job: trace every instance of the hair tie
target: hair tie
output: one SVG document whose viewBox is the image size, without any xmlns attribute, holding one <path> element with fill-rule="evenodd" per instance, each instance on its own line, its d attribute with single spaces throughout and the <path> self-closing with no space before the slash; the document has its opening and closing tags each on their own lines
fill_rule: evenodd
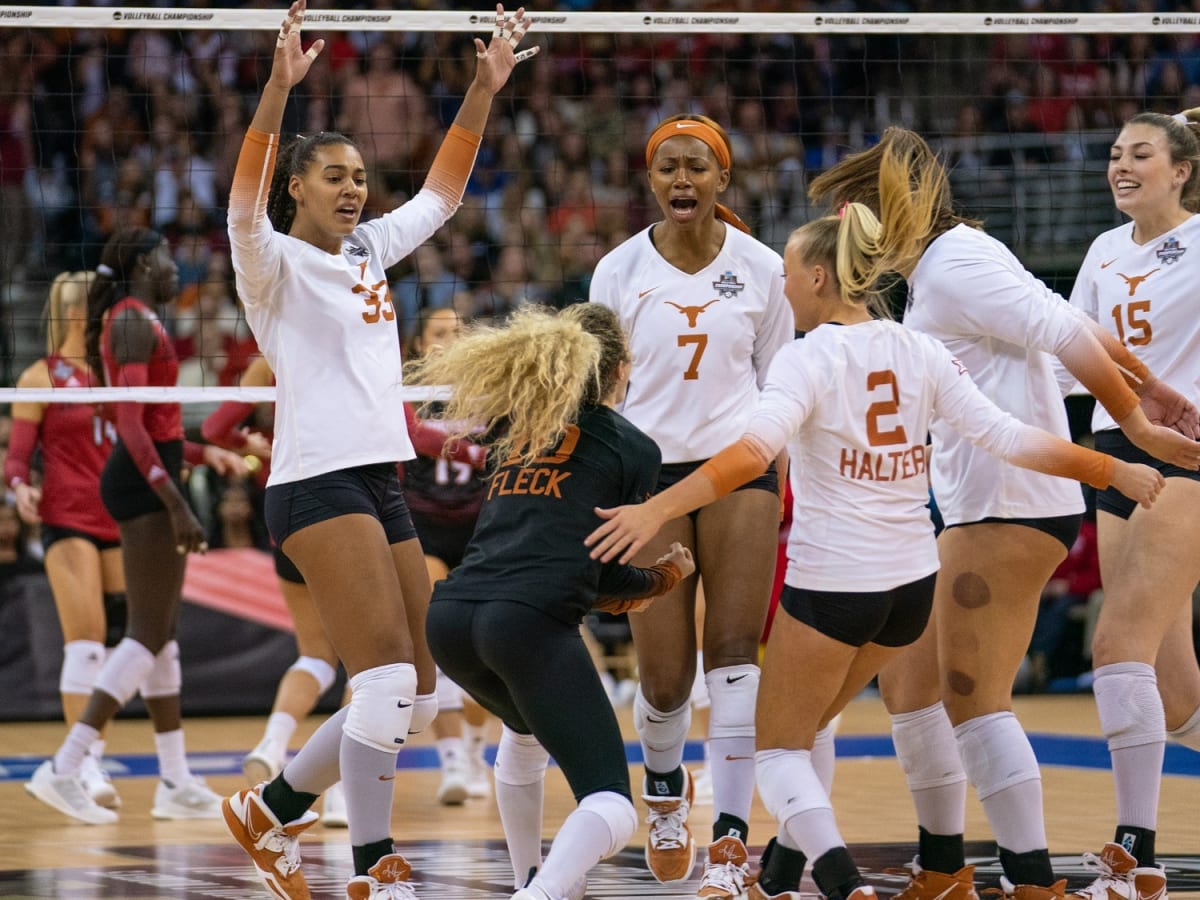
<svg viewBox="0 0 1200 900">
<path fill-rule="evenodd" d="M 1189 124 L 1189 120 L 1185 113 L 1180 112 L 1171 116 L 1172 120 L 1173 119 L 1177 122 L 1185 126 Z"/>
<path fill-rule="evenodd" d="M 115 276 L 114 270 L 106 264 L 101 263 L 97 265 L 95 270 L 97 274 L 111 278 Z"/>
<path fill-rule="evenodd" d="M 838 210 L 837 215 L 839 219 L 844 218 L 846 213 L 850 206 L 850 201 L 845 201 Z"/>
</svg>

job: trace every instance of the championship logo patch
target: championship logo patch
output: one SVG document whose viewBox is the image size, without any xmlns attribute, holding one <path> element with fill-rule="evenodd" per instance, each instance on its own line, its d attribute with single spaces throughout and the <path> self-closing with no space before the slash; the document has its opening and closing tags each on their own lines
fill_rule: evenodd
<svg viewBox="0 0 1200 900">
<path fill-rule="evenodd" d="M 1172 236 L 1166 240 L 1160 248 L 1156 251 L 1156 256 L 1165 264 L 1172 265 L 1180 259 L 1186 252 L 1187 248 L 1181 246 L 1177 237 Z"/>
<path fill-rule="evenodd" d="M 745 288 L 745 285 L 739 281 L 736 275 L 729 270 L 722 274 L 718 280 L 712 283 L 713 289 L 723 298 L 733 298 Z"/>
</svg>

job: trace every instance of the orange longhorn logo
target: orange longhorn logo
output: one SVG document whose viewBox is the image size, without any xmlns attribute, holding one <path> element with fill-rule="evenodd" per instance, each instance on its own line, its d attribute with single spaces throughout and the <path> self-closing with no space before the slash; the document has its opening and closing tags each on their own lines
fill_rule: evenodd
<svg viewBox="0 0 1200 900">
<path fill-rule="evenodd" d="M 674 307 L 682 313 L 687 316 L 689 327 L 693 328 L 697 327 L 698 316 L 714 303 L 719 302 L 719 298 L 714 298 L 702 306 L 681 306 L 671 301 L 664 301 L 665 303 Z"/>
<path fill-rule="evenodd" d="M 1116 274 L 1125 281 L 1129 289 L 1129 296 L 1133 297 L 1140 284 L 1160 269 L 1157 268 L 1141 276 L 1128 276 L 1123 273 L 1117 272 Z"/>
</svg>

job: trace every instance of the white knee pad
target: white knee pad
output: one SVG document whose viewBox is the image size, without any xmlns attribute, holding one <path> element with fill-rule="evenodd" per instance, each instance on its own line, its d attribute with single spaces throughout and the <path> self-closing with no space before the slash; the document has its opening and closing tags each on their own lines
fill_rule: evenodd
<svg viewBox="0 0 1200 900">
<path fill-rule="evenodd" d="M 319 694 L 323 695 L 336 682 L 336 668 L 323 659 L 307 656 L 301 656 L 290 666 L 288 671 L 301 671 L 311 676 L 318 684 Z"/>
<path fill-rule="evenodd" d="M 65 694 L 90 695 L 106 660 L 106 651 L 103 643 L 89 640 L 76 640 L 65 643 L 63 650 L 64 656 L 59 685 L 60 692 Z"/>
<path fill-rule="evenodd" d="M 936 788 L 963 782 L 967 777 L 955 738 L 954 730 L 942 702 L 923 709 L 891 716 L 892 736 L 898 760 L 907 778 L 908 786 L 912 791 Z"/>
<path fill-rule="evenodd" d="M 352 696 L 343 729 L 345 735 L 367 746 L 386 752 L 395 753 L 403 746 L 407 739 L 414 709 L 417 677 L 415 667 L 409 663 L 396 663 L 368 669 L 351 678 Z"/>
<path fill-rule="evenodd" d="M 982 802 L 1002 790 L 1027 781 L 1040 780 L 1040 770 L 1031 746 L 1015 715 L 1010 712 L 998 712 L 976 717 L 954 728 L 955 737 L 966 774 Z"/>
<path fill-rule="evenodd" d="M 709 738 L 714 739 L 748 737 L 754 737 L 754 718 L 760 671 L 758 666 L 748 664 L 714 669 L 705 676 L 711 703 Z"/>
<path fill-rule="evenodd" d="M 464 694 L 461 688 L 452 680 L 442 672 L 439 667 L 436 674 L 436 693 L 438 709 L 448 712 L 461 711 L 464 705 Z"/>
<path fill-rule="evenodd" d="M 439 700 L 436 694 L 416 695 L 414 703 L 411 721 L 409 725 L 409 734 L 419 734 L 432 723 L 439 710 Z"/>
<path fill-rule="evenodd" d="M 623 849 L 632 837 L 638 827 L 638 817 L 632 802 L 627 798 L 615 792 L 604 791 L 585 796 L 579 804 L 578 810 L 589 812 L 601 818 L 608 827 L 611 840 L 609 847 L 602 858 L 608 858 Z"/>
<path fill-rule="evenodd" d="M 508 726 L 503 726 L 497 751 L 494 772 L 497 781 L 512 786 L 522 786 L 539 783 L 543 780 L 549 759 L 549 754 L 533 735 L 523 735 L 511 730 Z"/>
<path fill-rule="evenodd" d="M 182 679 L 178 643 L 174 640 L 167 642 L 155 657 L 154 665 L 143 682 L 141 688 L 141 695 L 147 699 L 180 695 Z"/>
<path fill-rule="evenodd" d="M 690 696 L 690 702 L 694 710 L 703 710 L 709 708 L 710 702 L 703 666 L 703 651 L 698 651 L 696 672 Z"/>
<path fill-rule="evenodd" d="M 815 809 L 832 808 L 831 803 L 812 765 L 810 751 L 774 749 L 755 752 L 755 770 L 757 787 L 766 809 L 782 827 L 793 816 Z"/>
<path fill-rule="evenodd" d="M 1178 728 L 1168 732 L 1169 739 L 1174 742 L 1191 749 L 1200 752 L 1200 707 L 1198 707 L 1188 719 Z"/>
<path fill-rule="evenodd" d="M 1102 666 L 1096 669 L 1093 687 L 1101 727 L 1106 737 L 1110 751 L 1156 743 L 1165 743 L 1166 735 L 1165 718 L 1154 667 L 1144 663 L 1127 662 Z"/>
<path fill-rule="evenodd" d="M 140 643 L 130 638 L 123 638 L 117 646 L 110 651 L 104 665 L 96 678 L 95 688 L 103 691 L 124 705 L 134 696 L 156 664 L 156 657 L 150 650 Z"/>
<path fill-rule="evenodd" d="M 640 685 L 634 700 L 634 724 L 639 737 L 651 750 L 666 751 L 683 744 L 686 740 L 691 722 L 691 705 L 686 702 L 676 710 L 665 713 L 648 704 Z"/>
</svg>

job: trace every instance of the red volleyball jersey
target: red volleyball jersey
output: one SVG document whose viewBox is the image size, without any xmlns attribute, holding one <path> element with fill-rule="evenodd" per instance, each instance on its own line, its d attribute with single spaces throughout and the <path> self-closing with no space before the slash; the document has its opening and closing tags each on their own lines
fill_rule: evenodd
<svg viewBox="0 0 1200 900">
<path fill-rule="evenodd" d="M 99 478 L 115 438 L 111 424 L 102 420 L 92 405 L 84 403 L 51 403 L 46 405 L 39 431 L 43 468 L 42 497 L 38 513 L 48 525 L 79 531 L 105 541 L 119 540 L 118 527 L 102 505 L 99 492 Z M 55 388 L 84 388 L 94 386 L 96 382 L 91 373 L 54 354 L 45 359 L 51 384 Z"/>
<path fill-rule="evenodd" d="M 106 382 L 111 386 L 129 386 L 134 383 L 121 373 L 122 366 L 114 360 L 111 350 L 111 323 L 118 314 L 130 309 L 134 310 L 150 321 L 157 337 L 156 345 L 148 363 L 146 384 L 150 386 L 176 386 L 178 374 L 178 361 L 167 332 L 154 312 L 139 300 L 128 296 L 114 305 L 105 321 L 101 344 L 101 352 Z M 177 402 L 145 404 L 143 423 L 151 439 L 157 443 L 183 439 L 181 407 Z"/>
</svg>

